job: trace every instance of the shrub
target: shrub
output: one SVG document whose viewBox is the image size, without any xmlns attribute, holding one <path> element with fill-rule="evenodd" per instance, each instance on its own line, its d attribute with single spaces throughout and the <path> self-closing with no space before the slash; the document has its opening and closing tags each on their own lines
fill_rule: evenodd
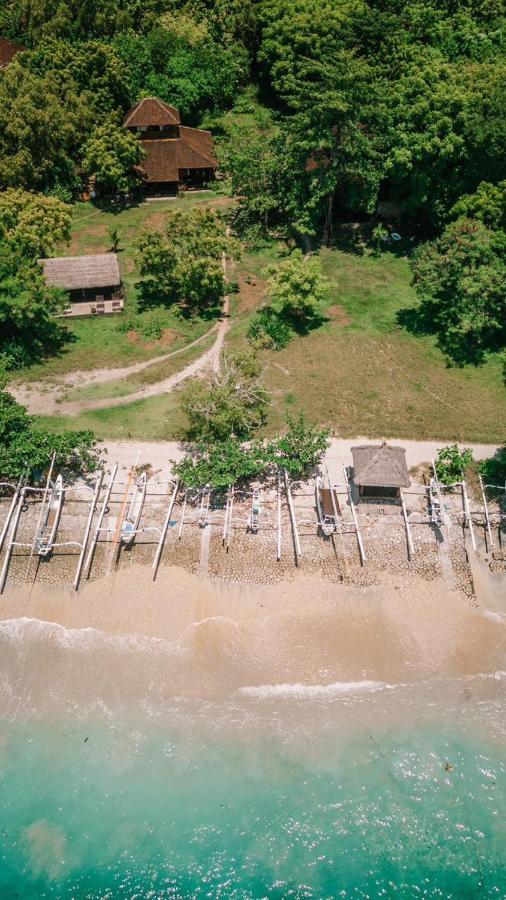
<svg viewBox="0 0 506 900">
<path fill-rule="evenodd" d="M 438 478 L 442 484 L 450 485 L 463 479 L 466 469 L 470 466 L 473 461 L 472 451 L 468 448 L 461 449 L 455 444 L 450 446 L 444 447 L 438 450 L 438 455 L 436 463 L 436 470 Z"/>
<path fill-rule="evenodd" d="M 266 348 L 279 350 L 287 346 L 294 334 L 293 330 L 287 322 L 285 322 L 275 310 L 269 307 L 265 307 L 257 312 L 253 318 L 249 327 L 247 335 L 250 341 Z"/>
</svg>

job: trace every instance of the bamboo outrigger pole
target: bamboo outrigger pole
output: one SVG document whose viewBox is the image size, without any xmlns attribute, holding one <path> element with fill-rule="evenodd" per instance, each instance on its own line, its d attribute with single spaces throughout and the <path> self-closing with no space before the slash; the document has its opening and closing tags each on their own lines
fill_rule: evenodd
<svg viewBox="0 0 506 900">
<path fill-rule="evenodd" d="M 153 572 L 153 582 L 156 578 L 166 536 L 170 525 L 171 517 L 179 488 L 179 479 L 176 479 L 173 492 L 170 499 L 165 519 L 160 535 L 160 539 L 152 566 Z"/>
<path fill-rule="evenodd" d="M 343 470 L 347 492 L 355 528 L 359 550 L 360 557 L 362 565 L 364 565 L 366 558 L 362 537 L 360 530 L 356 511 L 351 492 L 351 487 L 349 483 L 348 472 L 347 474 L 346 466 L 343 465 Z"/>
<path fill-rule="evenodd" d="M 96 482 L 91 502 L 82 542 L 75 576 L 73 584 L 74 590 L 78 590 L 87 546 L 91 529 L 93 517 L 97 506 L 99 496 L 103 481 L 104 474 L 101 470 Z"/>
<path fill-rule="evenodd" d="M 102 524 L 109 502 L 118 468 L 118 464 L 116 463 L 113 469 L 102 505 L 97 524 L 85 565 L 85 570 L 89 579 L 91 566 L 99 535 L 102 530 Z"/>
<path fill-rule="evenodd" d="M 479 479 L 482 496 L 483 500 L 484 510 L 486 525 L 487 535 L 488 533 L 489 547 L 492 548 L 493 546 L 493 542 L 490 519 L 489 515 L 488 506 L 483 480 L 481 474 L 479 474 Z M 1 544 L 0 547 L 1 550 Z"/>
</svg>

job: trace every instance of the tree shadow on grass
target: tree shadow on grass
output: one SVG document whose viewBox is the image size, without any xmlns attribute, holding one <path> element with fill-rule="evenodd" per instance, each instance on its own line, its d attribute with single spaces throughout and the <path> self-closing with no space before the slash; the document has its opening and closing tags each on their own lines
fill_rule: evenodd
<svg viewBox="0 0 506 900">
<path fill-rule="evenodd" d="M 166 309 L 176 308 L 177 312 L 182 318 L 187 320 L 198 316 L 199 318 L 207 321 L 219 318 L 222 312 L 222 298 L 215 302 L 204 307 L 194 308 L 179 304 L 177 295 L 173 292 L 167 292 L 161 293 L 155 282 L 148 278 L 141 281 L 136 282 L 135 287 L 138 299 L 138 312 L 143 312 L 162 307 Z"/>
<path fill-rule="evenodd" d="M 480 366 L 485 362 L 487 349 L 494 349 L 485 347 L 473 337 L 459 331 L 455 328 L 442 326 L 438 319 L 438 306 L 430 301 L 423 301 L 419 306 L 400 309 L 396 314 L 397 323 L 410 333 L 416 336 L 436 335 L 437 345 L 446 357 L 448 366 L 464 367 L 466 365 Z"/>
</svg>

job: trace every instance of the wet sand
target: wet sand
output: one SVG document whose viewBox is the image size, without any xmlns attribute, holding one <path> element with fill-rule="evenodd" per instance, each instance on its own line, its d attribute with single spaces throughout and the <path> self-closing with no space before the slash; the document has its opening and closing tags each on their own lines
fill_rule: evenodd
<svg viewBox="0 0 506 900">
<path fill-rule="evenodd" d="M 226 678 L 227 661 L 233 660 L 231 679 L 239 684 L 293 682 L 302 681 L 311 684 L 370 679 L 382 681 L 410 681 L 436 674 L 456 676 L 506 669 L 506 622 L 490 620 L 483 610 L 473 607 L 462 593 L 448 590 L 442 580 L 425 581 L 413 575 L 390 577 L 381 583 L 365 588 L 331 584 L 318 578 L 301 575 L 275 585 L 239 585 L 198 577 L 177 566 L 161 570 L 154 585 L 148 569 L 139 566 L 84 585 L 77 595 L 66 587 L 41 585 L 13 587 L 2 597 L 1 618 L 5 620 L 24 618 L 59 624 L 67 629 L 94 629 L 109 635 L 134 635 L 166 641 L 196 660 L 204 660 L 209 677 L 214 680 L 213 666 Z"/>
</svg>

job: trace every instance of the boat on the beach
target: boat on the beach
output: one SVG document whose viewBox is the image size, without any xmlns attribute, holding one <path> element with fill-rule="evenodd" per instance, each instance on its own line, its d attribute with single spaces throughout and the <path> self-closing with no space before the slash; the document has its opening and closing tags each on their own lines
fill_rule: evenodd
<svg viewBox="0 0 506 900">
<path fill-rule="evenodd" d="M 50 489 L 48 494 L 43 501 L 45 505 L 35 540 L 35 549 L 38 555 L 42 557 L 46 557 L 50 554 L 54 544 L 60 520 L 64 498 L 64 489 L 62 476 L 59 474 L 54 483 L 50 482 Z"/>
<path fill-rule="evenodd" d="M 318 522 L 321 532 L 326 536 L 331 536 L 335 531 L 339 522 L 340 512 L 340 508 L 336 490 L 324 486 L 323 478 L 321 476 L 316 479 L 315 492 L 315 497 L 318 516 Z"/>
<path fill-rule="evenodd" d="M 135 484 L 135 489 L 126 515 L 121 526 L 121 542 L 126 546 L 130 546 L 133 542 L 135 535 L 139 529 L 139 526 L 147 490 L 147 480 L 146 473 L 143 473 L 137 480 Z"/>
</svg>

